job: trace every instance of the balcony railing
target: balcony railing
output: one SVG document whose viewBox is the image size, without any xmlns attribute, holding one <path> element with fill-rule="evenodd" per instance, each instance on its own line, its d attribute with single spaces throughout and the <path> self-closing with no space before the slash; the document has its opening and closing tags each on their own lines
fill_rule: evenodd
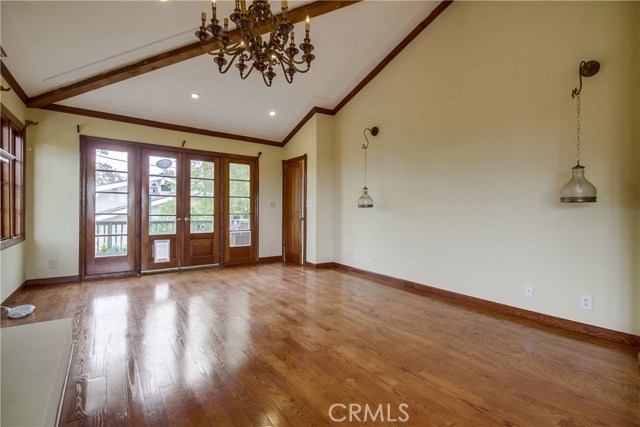
<svg viewBox="0 0 640 427">
<path fill-rule="evenodd" d="M 95 251 L 95 256 L 121 256 L 127 254 L 127 221 L 118 221 L 110 220 L 96 222 Z M 164 220 L 162 221 L 149 221 L 149 235 L 155 235 L 176 234 L 176 222 Z M 209 233 L 213 232 L 213 222 L 204 220 L 206 221 L 191 220 L 190 225 L 191 233 Z M 232 220 L 231 230 L 249 230 L 249 220 L 243 219 Z"/>
<path fill-rule="evenodd" d="M 96 223 L 95 250 L 96 256 L 121 256 L 127 254 L 127 221 L 100 221 Z M 176 221 L 153 221 L 149 222 L 149 235 L 176 234 Z M 209 233 L 213 232 L 213 223 L 210 221 L 190 221 L 191 233 Z"/>
</svg>

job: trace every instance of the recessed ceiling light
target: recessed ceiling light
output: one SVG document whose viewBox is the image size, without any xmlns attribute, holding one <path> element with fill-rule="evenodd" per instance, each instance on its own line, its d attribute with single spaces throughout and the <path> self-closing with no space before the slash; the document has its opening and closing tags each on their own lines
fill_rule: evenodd
<svg viewBox="0 0 640 427">
<path fill-rule="evenodd" d="M 269 115 L 273 117 L 274 116 L 276 116 L 276 112 L 275 111 L 271 111 L 270 110 Z"/>
<path fill-rule="evenodd" d="M 195 93 L 193 93 L 190 95 L 192 99 L 197 99 L 201 96 L 199 94 L 194 92 Z"/>
</svg>

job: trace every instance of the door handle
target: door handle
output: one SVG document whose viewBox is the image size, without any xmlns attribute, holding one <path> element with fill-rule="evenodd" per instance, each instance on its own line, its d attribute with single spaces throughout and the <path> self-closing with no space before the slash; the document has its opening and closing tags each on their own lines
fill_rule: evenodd
<svg viewBox="0 0 640 427">
<path fill-rule="evenodd" d="M 181 221 L 183 219 L 178 217 L 176 219 L 177 221 Z"/>
<path fill-rule="evenodd" d="M 184 220 L 186 221 L 190 221 L 190 218 L 189 217 L 185 217 Z"/>
</svg>

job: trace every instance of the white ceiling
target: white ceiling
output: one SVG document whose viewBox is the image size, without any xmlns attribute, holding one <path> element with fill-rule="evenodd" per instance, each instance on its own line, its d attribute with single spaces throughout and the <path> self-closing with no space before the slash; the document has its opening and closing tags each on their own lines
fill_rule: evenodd
<svg viewBox="0 0 640 427">
<path fill-rule="evenodd" d="M 287 84 L 280 72 L 269 89 L 256 72 L 243 81 L 234 66 L 227 74 L 220 74 L 210 55 L 204 55 L 61 101 L 62 105 L 281 142 L 313 107 L 333 108 L 439 4 L 433 1 L 376 1 L 368 0 L 311 19 L 311 37 L 316 57 L 308 74 L 295 74 L 293 85 Z M 177 47 L 193 44 L 201 10 L 210 13 L 210 1 L 3 1 L 1 5 L 1 44 L 8 57 L 2 59 L 29 98 Z M 233 1 L 218 1 L 218 16 L 228 16 L 233 8 Z M 289 1 L 290 9 L 312 2 Z M 296 34 L 303 34 L 303 22 L 296 25 Z M 200 94 L 198 101 L 190 98 L 192 91 Z M 269 111 L 277 111 L 276 117 L 269 117 Z"/>
</svg>

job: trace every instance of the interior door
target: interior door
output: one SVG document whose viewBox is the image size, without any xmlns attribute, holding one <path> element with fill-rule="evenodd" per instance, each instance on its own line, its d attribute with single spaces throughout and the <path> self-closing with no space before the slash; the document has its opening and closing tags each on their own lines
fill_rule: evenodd
<svg viewBox="0 0 640 427">
<path fill-rule="evenodd" d="M 83 276 L 104 274 L 133 272 L 137 270 L 136 257 L 138 250 L 136 242 L 137 219 L 136 204 L 136 178 L 137 151 L 132 147 L 100 140 L 83 140 L 82 153 L 84 171 L 83 204 L 84 267 Z"/>
<path fill-rule="evenodd" d="M 217 213 L 217 199 L 215 195 L 219 186 L 219 158 L 212 156 L 156 150 L 142 150 L 142 270 L 147 270 L 219 264 L 219 239 L 215 229 Z"/>
<path fill-rule="evenodd" d="M 305 172 L 306 156 L 283 161 L 283 252 L 284 260 L 304 266 L 304 242 L 305 206 L 304 202 L 305 198 Z"/>
</svg>

